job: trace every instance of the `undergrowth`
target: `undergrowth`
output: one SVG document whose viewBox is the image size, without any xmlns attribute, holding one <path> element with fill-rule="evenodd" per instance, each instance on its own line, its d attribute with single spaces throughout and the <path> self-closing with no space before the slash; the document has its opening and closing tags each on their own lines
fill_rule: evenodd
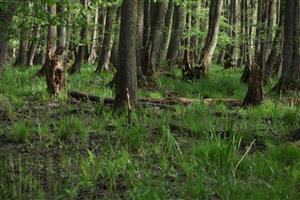
<svg viewBox="0 0 300 200">
<path fill-rule="evenodd" d="M 280 100 L 276 96 L 268 95 L 261 106 L 246 108 L 230 108 L 223 105 L 207 105 L 199 103 L 188 106 L 174 106 L 174 109 L 161 109 L 150 107 L 135 110 L 132 124 L 128 126 L 126 116 L 114 116 L 111 108 L 100 103 L 86 102 L 73 102 L 68 99 L 67 91 L 76 90 L 97 95 L 102 98 L 113 97 L 114 93 L 110 88 L 105 86 L 113 77 L 110 73 L 94 74 L 93 66 L 83 66 L 81 74 L 68 77 L 67 90 L 55 98 L 47 96 L 45 80 L 31 78 L 39 68 L 21 69 L 6 68 L 3 79 L 0 83 L 0 199 L 152 199 L 300 199 L 300 151 L 298 145 L 282 141 L 282 136 L 300 125 L 300 107 Z M 165 97 L 214 98 L 243 99 L 247 87 L 239 82 L 241 69 L 225 71 L 215 65 L 208 79 L 192 82 L 184 82 L 179 79 L 161 76 L 157 80 L 159 87 L 157 91 L 145 90 L 138 91 L 141 97 L 161 98 Z"/>
</svg>

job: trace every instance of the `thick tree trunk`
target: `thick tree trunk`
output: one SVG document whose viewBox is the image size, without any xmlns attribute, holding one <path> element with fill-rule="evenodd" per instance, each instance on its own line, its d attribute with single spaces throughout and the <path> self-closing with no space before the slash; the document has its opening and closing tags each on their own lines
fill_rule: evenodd
<svg viewBox="0 0 300 200">
<path fill-rule="evenodd" d="M 53 24 L 50 24 L 48 27 L 47 42 L 48 40 L 47 49 L 50 49 L 51 54 L 54 54 L 56 50 L 57 44 L 57 26 Z M 56 4 L 53 3 L 52 5 L 48 5 L 48 11 L 51 19 L 49 20 L 53 20 L 56 16 L 57 12 L 57 8 Z"/>
<path fill-rule="evenodd" d="M 0 8 L 0 79 L 2 79 L 2 74 L 4 66 L 4 65 L 6 62 L 7 53 L 8 49 L 9 31 L 10 23 L 11 23 L 14 12 L 14 7 L 12 3 L 11 4 L 10 2 L 8 6 L 4 8 Z"/>
<path fill-rule="evenodd" d="M 245 98 L 243 104 L 244 106 L 255 105 L 262 103 L 263 99 L 263 72 L 260 66 L 254 63 L 251 67 L 250 76 L 248 84 L 248 90 Z"/>
<path fill-rule="evenodd" d="M 120 32 L 119 59 L 120 65 L 117 70 L 115 89 L 116 93 L 115 102 L 115 108 L 118 109 L 128 106 L 129 110 L 137 104 L 137 87 L 136 56 L 136 44 L 137 22 L 137 0 L 124 0 L 121 9 L 121 23 Z"/>
<path fill-rule="evenodd" d="M 280 79 L 278 83 L 274 88 L 278 93 L 282 92 L 286 92 L 290 90 L 295 91 L 293 90 L 299 89 L 299 84 L 298 86 L 297 82 L 299 78 L 300 54 L 299 46 L 300 48 L 300 11 L 299 0 L 290 0 L 285 2 L 285 12 L 284 33 L 284 37 L 283 54 L 282 52 L 283 58 L 283 65 L 282 74 Z"/>
<path fill-rule="evenodd" d="M 276 31 L 275 36 L 273 40 L 271 52 L 267 60 L 266 65 L 265 76 L 265 80 L 268 81 L 276 70 L 274 70 L 275 65 L 280 57 L 281 57 L 282 46 L 283 36 L 284 16 L 284 1 L 282 0 L 280 3 L 280 12 L 279 23 Z"/>
<path fill-rule="evenodd" d="M 149 72 L 150 76 L 153 76 L 158 66 L 157 66 L 159 59 L 160 50 L 162 39 L 163 33 L 163 29 L 165 21 L 166 9 L 167 11 L 166 4 L 163 2 L 157 2 L 153 4 L 154 11 L 153 9 L 152 15 L 151 36 L 150 40 L 151 42 L 151 50 L 149 68 Z"/>
<path fill-rule="evenodd" d="M 161 66 L 165 62 L 167 54 L 169 42 L 170 36 L 170 32 L 172 24 L 172 21 L 174 9 L 174 3 L 173 1 L 169 1 L 168 7 L 165 19 L 165 25 L 163 33 L 163 37 L 161 45 L 161 50 L 159 56 L 159 61 L 158 65 Z"/>
<path fill-rule="evenodd" d="M 64 67 L 63 65 L 61 56 L 63 56 L 64 52 L 64 47 L 58 47 L 54 55 L 50 56 L 48 59 L 49 63 L 47 64 L 46 77 L 47 85 L 48 89 L 48 93 L 51 95 L 57 95 L 64 89 L 65 85 L 65 80 Z"/>
<path fill-rule="evenodd" d="M 50 55 L 54 55 L 55 51 L 56 51 L 57 41 L 57 26 L 50 23 L 48 26 L 47 39 L 47 47 L 45 52 L 47 52 L 45 58 L 45 63 L 42 68 L 38 71 L 37 76 L 45 76 L 46 74 L 47 69 L 46 68 L 46 63 L 47 63 L 51 62 L 47 59 L 49 59 L 49 52 L 50 54 Z M 57 11 L 56 3 L 51 3 L 53 4 L 48 4 L 48 9 L 49 17 L 50 17 L 49 21 L 51 21 L 56 17 Z"/>
<path fill-rule="evenodd" d="M 179 52 L 180 44 L 181 44 L 182 36 L 184 29 L 185 17 L 185 13 L 183 5 L 176 5 L 174 9 L 173 20 L 173 28 L 169 46 L 167 55 L 167 59 L 171 67 L 173 68 L 177 60 Z"/>
<path fill-rule="evenodd" d="M 216 1 L 211 1 L 211 3 L 209 13 L 209 26 L 207 38 L 206 38 L 204 46 L 201 51 L 198 69 L 199 72 L 196 78 L 200 78 L 206 76 L 210 67 L 215 48 L 217 44 L 219 31 L 220 20 L 223 4 L 223 0 L 214 0 Z"/>
<path fill-rule="evenodd" d="M 104 70 L 107 71 L 109 70 L 109 64 L 111 53 L 111 41 L 112 35 L 113 23 L 115 8 L 113 7 L 109 7 L 107 8 L 106 17 L 105 28 L 105 32 L 102 44 L 102 47 L 100 55 L 98 62 L 98 66 L 97 67 L 96 72 L 99 73 Z"/>
<path fill-rule="evenodd" d="M 66 29 L 67 23 L 66 16 L 65 16 L 67 12 L 67 9 L 63 2 L 62 2 L 57 5 L 59 5 L 58 9 L 59 15 L 61 19 L 60 20 L 61 23 L 59 27 L 58 28 L 58 41 L 57 43 L 58 47 L 62 47 L 66 48 L 67 44 L 67 27 Z M 65 55 L 60 56 L 63 58 L 64 56 Z"/>
</svg>

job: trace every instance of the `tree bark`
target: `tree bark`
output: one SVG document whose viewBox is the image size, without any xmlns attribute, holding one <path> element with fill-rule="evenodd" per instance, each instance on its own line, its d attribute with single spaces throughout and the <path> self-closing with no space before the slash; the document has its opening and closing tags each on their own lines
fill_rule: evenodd
<svg viewBox="0 0 300 200">
<path fill-rule="evenodd" d="M 239 7 L 240 3 L 239 0 L 232 0 L 230 1 L 229 18 L 229 23 L 231 27 L 229 28 L 231 29 L 229 35 L 230 36 L 232 41 L 231 44 L 227 45 L 226 50 L 224 61 L 224 67 L 225 69 L 236 68 L 238 65 L 238 58 L 239 54 L 237 44 L 238 29 L 237 26 L 239 16 Z"/>
<path fill-rule="evenodd" d="M 195 77 L 196 78 L 198 79 L 206 76 L 210 67 L 215 48 L 217 44 L 218 38 L 220 21 L 223 4 L 223 0 L 213 0 L 215 1 L 211 1 L 209 12 L 209 24 L 208 33 L 205 42 L 204 46 L 201 51 L 200 55 L 199 66 L 197 66 Z"/>
<path fill-rule="evenodd" d="M 57 27 L 53 22 L 54 18 L 56 17 L 57 11 L 56 3 L 52 3 L 51 5 L 49 2 L 48 7 L 49 21 L 47 36 L 47 50 L 43 52 L 46 52 L 45 61 L 44 65 L 43 66 L 38 72 L 36 75 L 39 76 L 45 76 L 46 74 L 47 69 L 46 68 L 46 63 L 48 63 L 50 62 L 49 58 L 49 54 L 52 55 L 55 53 L 57 44 Z"/>
<path fill-rule="evenodd" d="M 263 72 L 260 66 L 254 63 L 251 67 L 250 75 L 248 85 L 248 90 L 243 103 L 244 106 L 257 105 L 261 103 L 262 103 L 263 99 Z"/>
<path fill-rule="evenodd" d="M 280 56 L 281 58 L 282 45 L 283 37 L 284 19 L 284 2 L 285 1 L 281 0 L 280 5 L 279 22 L 278 26 L 276 30 L 275 36 L 272 43 L 272 47 L 271 52 L 268 58 L 266 63 L 265 78 L 266 81 L 270 80 L 271 77 L 274 71 L 275 64 L 276 64 L 279 58 Z"/>
<path fill-rule="evenodd" d="M 160 48 L 160 47 L 162 40 L 164 23 L 165 23 L 166 8 L 166 4 L 165 3 L 160 1 L 161 2 L 158 2 L 154 3 L 153 8 L 152 22 L 151 29 L 151 39 L 150 37 L 151 45 L 151 51 L 149 65 L 149 75 L 152 76 L 156 70 L 158 66 L 157 66 L 159 58 Z"/>
<path fill-rule="evenodd" d="M 118 7 L 117 12 L 115 18 L 116 27 L 114 39 L 112 47 L 112 51 L 110 61 L 112 63 L 113 67 L 117 69 L 119 65 L 119 46 L 120 30 L 120 21 L 121 9 L 119 8 Z"/>
<path fill-rule="evenodd" d="M 15 63 L 14 62 L 14 66 L 25 66 L 27 62 L 27 53 L 28 43 L 28 39 L 27 30 L 24 29 L 26 28 L 21 28 L 20 31 L 20 41 L 19 45 L 18 56 Z"/>
<path fill-rule="evenodd" d="M 133 107 L 137 104 L 137 75 L 136 68 L 136 44 L 137 22 L 137 0 L 124 0 L 121 9 L 121 23 L 120 32 L 119 59 L 120 65 L 117 70 L 116 79 L 115 89 L 116 93 L 115 102 L 115 109 L 119 109 L 126 106 Z"/>
<path fill-rule="evenodd" d="M 92 43 L 90 57 L 89 55 L 88 62 L 90 64 L 94 64 L 97 58 L 97 53 L 98 47 L 97 42 L 98 32 L 99 16 L 99 10 L 98 3 L 96 3 L 96 12 L 94 18 L 94 23 L 92 39 L 93 39 Z"/>
<path fill-rule="evenodd" d="M 89 18 L 88 14 L 82 13 L 84 15 L 85 21 L 83 25 L 82 29 L 80 33 L 80 37 L 81 43 L 78 48 L 78 50 L 75 57 L 75 61 L 71 68 L 67 71 L 71 74 L 80 73 L 81 66 L 85 59 L 86 55 L 87 42 L 88 34 L 88 30 Z M 81 3 L 84 8 L 87 9 L 89 5 L 90 1 L 88 0 L 81 0 Z"/>
<path fill-rule="evenodd" d="M 181 43 L 182 36 L 184 29 L 185 17 L 185 13 L 183 5 L 176 5 L 174 9 L 173 20 L 173 28 L 172 32 L 169 46 L 167 55 L 167 59 L 171 67 L 173 68 L 177 60 Z"/>
<path fill-rule="evenodd" d="M 169 42 L 170 36 L 170 32 L 172 24 L 172 20 L 174 11 L 174 3 L 173 1 L 169 1 L 168 7 L 165 19 L 165 25 L 163 33 L 163 37 L 161 45 L 161 50 L 159 56 L 159 61 L 158 65 L 161 66 L 164 62 L 166 58 Z"/>
<path fill-rule="evenodd" d="M 284 32 L 284 36 L 283 53 L 282 51 L 283 59 L 283 65 L 282 74 L 278 83 L 274 88 L 278 93 L 292 91 L 299 89 L 297 82 L 299 78 L 300 54 L 300 25 L 300 11 L 299 0 L 290 0 L 285 2 L 285 13 Z"/>
<path fill-rule="evenodd" d="M 137 10 L 138 14 L 137 27 L 137 44 L 136 42 L 137 47 L 136 51 L 137 65 L 137 70 L 138 86 L 142 86 L 147 83 L 144 75 L 143 72 L 142 64 L 143 58 L 142 60 L 144 45 L 143 47 L 144 43 L 144 18 L 145 10 L 144 12 L 145 6 L 145 1 L 143 0 L 139 0 L 138 2 L 138 6 Z"/>
<path fill-rule="evenodd" d="M 96 72 L 99 73 L 104 70 L 107 71 L 109 70 L 109 64 L 111 53 L 111 43 L 113 24 L 114 14 L 115 8 L 113 7 L 108 7 L 106 13 L 105 32 L 102 44 L 102 47 L 100 55 L 98 62 L 98 66 L 97 67 Z"/>
<path fill-rule="evenodd" d="M 11 23 L 15 8 L 14 7 L 13 3 L 8 3 L 8 6 L 4 8 L 0 8 L 0 79 L 2 79 L 2 74 L 7 55 L 8 47 L 9 35 L 9 31 L 10 23 Z"/>
<path fill-rule="evenodd" d="M 39 36 L 40 26 L 38 25 L 34 25 L 33 30 L 32 37 L 32 41 L 29 48 L 27 63 L 28 66 L 33 66 L 34 64 L 34 58 L 36 54 L 36 52 L 38 45 Z"/>
<path fill-rule="evenodd" d="M 64 89 L 65 85 L 65 80 L 64 67 L 63 65 L 61 56 L 63 56 L 65 48 L 63 47 L 58 47 L 56 50 L 56 51 L 53 56 L 52 56 L 48 59 L 49 61 L 46 72 L 46 77 L 48 92 L 51 95 L 57 95 Z"/>
</svg>

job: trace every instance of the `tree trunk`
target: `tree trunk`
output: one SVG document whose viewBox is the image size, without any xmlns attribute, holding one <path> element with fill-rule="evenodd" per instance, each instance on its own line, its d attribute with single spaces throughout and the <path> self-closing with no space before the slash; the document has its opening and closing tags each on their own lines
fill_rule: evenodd
<svg viewBox="0 0 300 200">
<path fill-rule="evenodd" d="M 245 98 L 243 104 L 244 106 L 255 105 L 262 103 L 263 99 L 263 72 L 260 66 L 254 63 L 251 67 L 250 76 L 248 84 L 248 90 Z"/>
<path fill-rule="evenodd" d="M 46 63 L 48 63 L 50 62 L 49 58 L 49 54 L 53 56 L 56 50 L 57 38 L 57 26 L 51 23 L 48 25 L 47 40 L 47 47 L 45 52 L 48 52 L 45 54 L 47 54 L 45 58 L 45 62 L 43 66 L 39 71 L 37 74 L 37 76 L 45 76 L 46 74 L 47 69 L 46 68 Z M 48 8 L 49 18 L 51 19 L 47 19 L 51 22 L 56 17 L 57 11 L 56 7 L 56 3 L 51 3 L 53 4 L 48 4 Z"/>
<path fill-rule="evenodd" d="M 9 3 L 7 7 L 3 8 L 0 8 L 0 79 L 2 79 L 2 74 L 4 66 L 4 65 L 6 62 L 7 53 L 8 49 L 9 33 L 9 29 L 15 9 L 14 8 L 13 3 Z"/>
<path fill-rule="evenodd" d="M 110 61 L 112 63 L 113 67 L 117 69 L 119 65 L 119 43 L 120 27 L 120 20 L 121 10 L 119 7 L 117 10 L 117 13 L 115 17 L 115 22 L 117 23 L 116 28 L 114 39 L 112 47 L 112 51 Z"/>
<path fill-rule="evenodd" d="M 57 95 L 64 89 L 65 85 L 65 80 L 64 67 L 63 65 L 61 56 L 63 56 L 64 52 L 64 47 L 58 47 L 54 55 L 49 57 L 48 59 L 49 63 L 47 64 L 46 77 L 47 85 L 48 89 L 48 93 L 51 95 Z"/>
<path fill-rule="evenodd" d="M 223 0 L 213 0 L 215 1 L 211 1 L 209 12 L 209 24 L 208 33 L 205 42 L 204 46 L 201 51 L 200 56 L 199 65 L 196 69 L 195 78 L 198 79 L 206 76 L 210 67 L 215 48 L 217 44 L 218 38 L 220 21 L 223 4 Z"/>
<path fill-rule="evenodd" d="M 166 8 L 166 4 L 163 2 L 155 2 L 153 6 L 152 24 L 151 27 L 151 39 L 150 37 L 151 45 L 151 51 L 149 65 L 149 75 L 152 77 L 158 66 L 157 66 L 159 58 L 160 48 L 160 47 L 162 40 L 164 23 L 165 23 Z"/>
<path fill-rule="evenodd" d="M 27 31 L 23 28 L 21 28 L 20 31 L 20 41 L 18 53 L 18 56 L 15 63 L 14 62 L 14 66 L 25 66 L 27 62 L 27 54 L 28 42 L 28 38 Z"/>
<path fill-rule="evenodd" d="M 265 80 L 268 81 L 271 77 L 274 71 L 275 64 L 276 64 L 279 58 L 282 50 L 283 33 L 284 23 L 284 2 L 285 1 L 281 0 L 280 5 L 280 12 L 279 23 L 276 31 L 275 36 L 273 40 L 271 52 L 267 60 L 266 65 L 265 76 Z"/>
<path fill-rule="evenodd" d="M 57 42 L 58 47 L 66 47 L 67 39 L 67 28 L 66 30 L 67 20 L 64 18 L 67 18 L 63 15 L 66 15 L 67 11 L 67 9 L 63 2 L 62 2 L 57 5 L 59 5 L 58 10 L 61 19 L 60 20 L 61 23 L 59 27 L 58 28 L 58 44 Z M 64 57 L 64 55 L 61 56 Z"/>
<path fill-rule="evenodd" d="M 232 43 L 228 45 L 227 44 L 226 51 L 224 61 L 224 67 L 225 69 L 236 68 L 238 65 L 237 60 L 238 62 L 238 52 L 237 41 L 238 29 L 237 25 L 239 16 L 240 16 L 239 11 L 239 4 L 240 4 L 239 0 L 231 0 L 230 2 L 229 17 L 230 31 L 229 36 L 231 37 L 232 41 Z"/>
<path fill-rule="evenodd" d="M 96 71 L 98 73 L 104 70 L 107 71 L 109 70 L 109 64 L 111 53 L 111 42 L 113 25 L 113 21 L 115 8 L 113 7 L 109 7 L 107 8 L 106 17 L 105 28 L 105 32 L 102 44 L 102 47 L 100 55 L 98 62 L 98 65 Z"/>
<path fill-rule="evenodd" d="M 184 30 L 185 15 L 184 6 L 182 5 L 176 5 L 174 9 L 173 20 L 173 28 L 172 32 L 169 46 L 167 55 L 167 59 L 171 67 L 173 68 L 177 60 L 183 32 Z"/>
<path fill-rule="evenodd" d="M 163 37 L 161 45 L 161 50 L 159 56 L 159 61 L 158 65 L 161 66 L 165 61 L 167 53 L 169 42 L 170 36 L 170 32 L 172 24 L 172 20 L 174 9 L 174 3 L 173 1 L 169 1 L 168 7 L 165 19 L 165 25 L 163 33 Z"/>
<path fill-rule="evenodd" d="M 279 93 L 281 92 L 293 91 L 300 88 L 297 82 L 299 77 L 300 55 L 299 46 L 300 48 L 300 11 L 299 0 L 290 0 L 285 2 L 285 12 L 284 33 L 283 56 L 283 65 L 282 74 L 279 81 L 274 89 Z"/>
<path fill-rule="evenodd" d="M 83 62 L 84 62 L 86 54 L 87 43 L 89 23 L 89 18 L 88 14 L 84 13 L 81 14 L 83 14 L 85 18 L 85 22 L 80 33 L 80 37 L 81 43 L 78 48 L 77 55 L 76 53 L 75 61 L 71 68 L 67 71 L 71 74 L 80 73 L 80 69 Z M 86 9 L 88 9 L 89 3 L 91 1 L 87 0 L 81 0 L 81 2 L 82 6 Z"/>
<path fill-rule="evenodd" d="M 121 23 L 120 32 L 119 59 L 120 65 L 117 70 L 115 89 L 116 93 L 115 102 L 115 109 L 119 109 L 126 106 L 130 107 L 134 107 L 137 103 L 137 87 L 136 56 L 136 44 L 137 22 L 137 0 L 124 0 L 121 9 Z"/>
<path fill-rule="evenodd" d="M 36 52 L 38 46 L 38 42 L 39 36 L 40 26 L 38 25 L 34 25 L 33 29 L 32 40 L 32 41 L 29 48 L 27 63 L 28 66 L 32 66 L 35 64 L 33 63 Z"/>
<path fill-rule="evenodd" d="M 94 23 L 92 39 L 93 39 L 92 43 L 90 57 L 89 55 L 88 62 L 90 64 L 95 64 L 95 62 L 97 58 L 97 53 L 98 47 L 97 43 L 98 31 L 99 13 L 98 3 L 96 3 L 96 12 L 94 18 Z"/>
<path fill-rule="evenodd" d="M 144 74 L 143 75 L 142 63 L 143 59 L 142 58 L 143 54 L 144 30 L 144 13 L 145 4 L 144 6 L 145 1 L 143 0 L 139 0 L 138 2 L 138 6 L 137 10 L 138 14 L 137 28 L 137 44 L 136 42 L 137 47 L 136 51 L 137 65 L 137 70 L 138 86 L 141 87 L 145 84 L 146 84 L 146 80 Z"/>
</svg>

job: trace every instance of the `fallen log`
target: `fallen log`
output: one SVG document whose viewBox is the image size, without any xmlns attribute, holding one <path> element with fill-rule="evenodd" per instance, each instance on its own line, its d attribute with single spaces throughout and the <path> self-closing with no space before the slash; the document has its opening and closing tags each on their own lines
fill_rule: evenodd
<svg viewBox="0 0 300 200">
<path fill-rule="evenodd" d="M 194 103 L 204 103 L 205 105 L 220 104 L 224 104 L 230 106 L 239 106 L 243 105 L 241 100 L 231 99 L 206 99 L 200 100 L 202 99 L 182 98 L 174 98 L 154 99 L 144 98 L 139 100 L 140 105 L 145 106 L 156 107 L 165 108 L 169 108 L 176 105 L 186 105 L 184 106 L 190 105 Z M 114 104 L 114 100 L 113 98 L 109 98 L 101 99 L 101 98 L 97 96 L 84 93 L 75 91 L 72 91 L 68 93 L 68 97 L 74 98 L 78 100 L 88 100 L 94 102 L 102 102 L 106 105 L 112 105 Z"/>
<path fill-rule="evenodd" d="M 68 96 L 79 100 L 87 100 L 96 102 L 100 102 L 101 100 L 101 98 L 97 96 L 84 93 L 75 91 L 72 91 L 68 93 Z"/>
</svg>

